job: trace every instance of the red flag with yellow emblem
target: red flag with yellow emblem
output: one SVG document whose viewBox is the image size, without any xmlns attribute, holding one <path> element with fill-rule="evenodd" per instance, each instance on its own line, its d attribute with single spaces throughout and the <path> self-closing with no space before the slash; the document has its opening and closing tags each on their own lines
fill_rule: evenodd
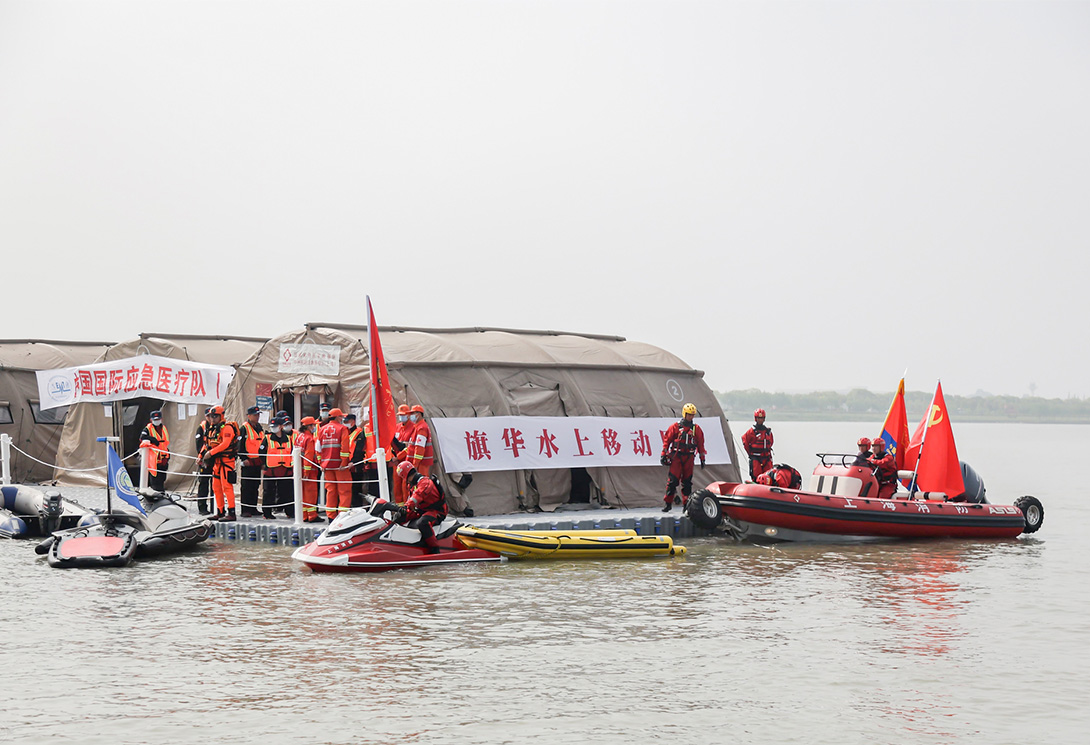
<svg viewBox="0 0 1090 745">
<path fill-rule="evenodd" d="M 940 492 L 952 497 L 962 494 L 965 490 L 951 425 L 940 382 L 928 410 L 911 438 L 904 462 L 906 467 L 914 467 L 915 473 L 914 482 L 917 489 L 927 492 Z"/>
</svg>

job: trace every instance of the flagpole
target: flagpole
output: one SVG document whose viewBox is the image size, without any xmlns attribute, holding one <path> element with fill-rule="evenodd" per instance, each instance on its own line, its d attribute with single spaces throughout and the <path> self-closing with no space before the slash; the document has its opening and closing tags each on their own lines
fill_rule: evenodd
<svg viewBox="0 0 1090 745">
<path fill-rule="evenodd" d="M 919 465 L 926 441 L 927 434 L 930 427 L 930 420 L 933 414 L 935 405 L 935 401 L 938 391 L 938 386 L 926 413 L 926 422 L 920 444 L 920 447 L 917 453 L 917 460 L 913 469 L 913 476 L 909 486 L 909 493 L 911 497 L 916 486 Z M 941 386 L 941 379 L 937 383 Z"/>
<path fill-rule="evenodd" d="M 375 451 L 374 456 L 377 476 L 379 484 L 379 498 L 387 502 L 391 501 L 385 457 L 385 450 L 381 445 L 379 422 L 380 417 L 376 415 L 377 399 L 377 390 L 373 373 L 370 377 L 370 401 L 369 414 L 372 432 L 375 439 Z M 369 365 L 372 371 L 376 371 L 371 341 L 373 334 L 377 334 L 377 328 L 374 328 L 375 320 L 369 294 L 366 298 L 368 313 L 368 349 Z"/>
<path fill-rule="evenodd" d="M 110 477 L 109 468 L 110 470 L 109 455 L 109 443 L 114 442 L 120 442 L 120 437 L 98 437 L 96 440 L 107 444 L 106 459 L 107 459 L 106 470 L 106 515 L 112 514 L 111 500 Z"/>
</svg>

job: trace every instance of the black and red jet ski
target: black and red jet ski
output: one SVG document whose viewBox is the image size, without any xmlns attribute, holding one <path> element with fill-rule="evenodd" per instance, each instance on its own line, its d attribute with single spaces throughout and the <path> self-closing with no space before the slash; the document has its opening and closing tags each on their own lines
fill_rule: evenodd
<svg viewBox="0 0 1090 745">
<path fill-rule="evenodd" d="M 316 540 L 296 550 L 291 556 L 316 572 L 378 572 L 401 568 L 471 562 L 491 562 L 503 560 L 500 555 L 486 550 L 468 548 L 458 540 L 455 534 L 461 523 L 449 515 L 435 530 L 440 552 L 430 554 L 422 544 L 420 532 L 387 519 L 379 514 L 386 502 L 377 502 L 373 508 L 359 508 L 340 514 Z"/>
</svg>

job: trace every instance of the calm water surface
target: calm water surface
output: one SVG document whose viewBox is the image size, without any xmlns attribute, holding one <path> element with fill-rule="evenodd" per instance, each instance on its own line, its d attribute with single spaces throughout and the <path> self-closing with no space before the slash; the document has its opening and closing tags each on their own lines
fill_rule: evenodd
<svg viewBox="0 0 1090 745">
<path fill-rule="evenodd" d="M 1085 743 L 1090 722 L 1090 585 L 1087 581 L 1088 490 L 1082 473 L 1055 464 L 1079 463 L 1090 444 L 1090 426 L 963 425 L 956 427 L 960 454 L 984 475 L 995 503 L 1032 492 L 1046 504 L 1045 526 L 1036 536 L 1007 541 L 889 542 L 751 547 L 713 539 L 693 540 L 684 559 L 483 565 L 352 576 L 317 576 L 291 562 L 286 548 L 216 543 L 197 553 L 111 571 L 54 570 L 33 553 L 33 542 L 1 542 L 3 658 L 0 741 L 24 743 L 475 743 L 670 740 L 680 743 L 941 743 Z M 774 422 L 778 460 L 810 471 L 817 450 L 841 450 L 876 426 Z M 1030 443 L 1041 451 L 1044 467 L 1027 459 Z"/>
</svg>

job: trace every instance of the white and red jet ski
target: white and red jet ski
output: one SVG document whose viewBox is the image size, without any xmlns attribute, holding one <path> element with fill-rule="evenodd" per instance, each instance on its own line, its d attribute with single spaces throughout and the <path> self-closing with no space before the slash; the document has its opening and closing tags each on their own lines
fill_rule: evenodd
<svg viewBox="0 0 1090 745">
<path fill-rule="evenodd" d="M 461 523 L 449 515 L 435 530 L 440 552 L 431 553 L 422 545 L 420 532 L 372 513 L 366 508 L 359 508 L 340 514 L 316 540 L 296 550 L 291 556 L 316 572 L 377 572 L 400 568 L 470 562 L 490 562 L 503 560 L 500 555 L 486 550 L 468 548 L 458 540 L 455 534 Z M 386 503 L 376 503 L 376 512 Z"/>
</svg>

